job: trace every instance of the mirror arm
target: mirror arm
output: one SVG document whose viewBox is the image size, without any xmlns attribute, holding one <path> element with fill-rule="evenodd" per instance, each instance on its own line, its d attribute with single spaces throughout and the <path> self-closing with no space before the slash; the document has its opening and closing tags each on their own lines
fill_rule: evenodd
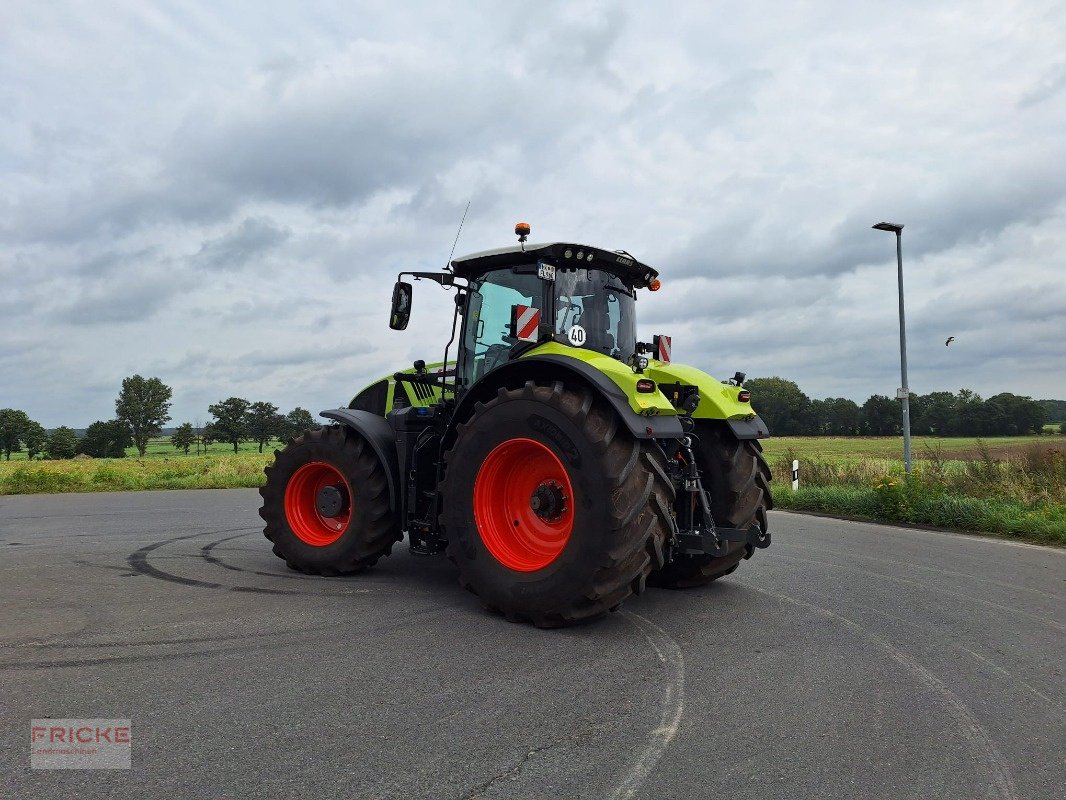
<svg viewBox="0 0 1066 800">
<path fill-rule="evenodd" d="M 400 272 L 397 277 L 398 282 L 405 275 L 410 276 L 416 280 L 426 279 L 436 282 L 442 286 L 450 286 L 455 285 L 456 276 L 449 273 L 412 271 L 414 272 Z"/>
</svg>

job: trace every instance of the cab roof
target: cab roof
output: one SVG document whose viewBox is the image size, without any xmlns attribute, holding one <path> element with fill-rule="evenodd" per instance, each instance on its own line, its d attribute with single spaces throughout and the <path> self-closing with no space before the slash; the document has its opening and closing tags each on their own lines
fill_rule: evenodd
<svg viewBox="0 0 1066 800">
<path fill-rule="evenodd" d="M 561 268 L 580 265 L 588 269 L 600 269 L 613 273 L 639 288 L 643 288 L 659 274 L 656 270 L 623 251 L 609 251 L 587 245 L 563 242 L 519 245 L 483 251 L 456 258 L 451 263 L 452 270 L 459 277 L 470 278 L 479 276 L 487 271 L 546 260 Z"/>
</svg>

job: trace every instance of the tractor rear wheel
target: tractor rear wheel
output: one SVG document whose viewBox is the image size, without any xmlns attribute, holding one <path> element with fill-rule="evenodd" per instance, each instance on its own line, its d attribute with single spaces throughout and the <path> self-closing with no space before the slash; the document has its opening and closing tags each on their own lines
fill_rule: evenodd
<svg viewBox="0 0 1066 800">
<path fill-rule="evenodd" d="M 259 512 L 265 523 L 264 535 L 274 543 L 273 552 L 292 569 L 310 574 L 335 575 L 355 573 L 374 564 L 380 557 L 390 554 L 393 545 L 402 535 L 390 509 L 387 481 L 383 465 L 363 438 L 345 427 L 328 427 L 321 430 L 306 432 L 280 451 L 275 451 L 275 463 L 265 468 L 267 482 L 259 489 L 264 502 Z"/>
<path fill-rule="evenodd" d="M 710 494 L 712 515 L 717 526 L 747 529 L 754 523 L 758 523 L 763 531 L 767 531 L 767 511 L 773 506 L 769 485 L 771 474 L 758 440 L 737 440 L 725 426 L 702 423 L 697 426 L 696 433 L 699 440 L 695 453 L 704 483 Z M 735 542 L 726 556 L 716 558 L 706 555 L 675 555 L 672 561 L 649 578 L 649 585 L 675 589 L 689 588 L 704 585 L 735 571 L 741 559 L 752 554 L 748 546 Z"/>
<path fill-rule="evenodd" d="M 585 388 L 567 387 L 560 381 L 546 387 L 529 381 L 521 389 L 501 389 L 490 402 L 476 404 L 472 418 L 458 426 L 458 437 L 445 456 L 446 468 L 441 490 L 448 557 L 458 566 L 460 583 L 510 620 L 549 628 L 570 625 L 603 615 L 631 595 L 643 591 L 649 573 L 663 564 L 663 545 L 669 533 L 674 489 L 666 473 L 664 454 L 653 442 L 636 440 L 606 405 Z"/>
</svg>

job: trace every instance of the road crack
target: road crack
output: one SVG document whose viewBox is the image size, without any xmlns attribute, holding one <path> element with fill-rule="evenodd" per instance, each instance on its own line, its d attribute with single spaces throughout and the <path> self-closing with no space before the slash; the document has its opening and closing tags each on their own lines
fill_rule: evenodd
<svg viewBox="0 0 1066 800">
<path fill-rule="evenodd" d="M 461 800 L 473 800 L 473 798 L 484 796 L 487 791 L 495 785 L 504 781 L 517 779 L 529 761 L 535 756 L 541 753 L 552 749 L 564 743 L 576 740 L 583 737 L 587 737 L 586 733 L 577 734 L 573 733 L 566 736 L 560 737 L 546 744 L 531 749 L 513 766 L 498 773 L 486 781 L 474 787 L 466 794 L 462 795 Z"/>
</svg>

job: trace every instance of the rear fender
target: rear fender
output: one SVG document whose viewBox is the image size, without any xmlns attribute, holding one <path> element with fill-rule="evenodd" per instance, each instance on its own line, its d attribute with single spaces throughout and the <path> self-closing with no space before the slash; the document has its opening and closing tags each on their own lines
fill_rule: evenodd
<svg viewBox="0 0 1066 800">
<path fill-rule="evenodd" d="M 457 405 L 444 437 L 444 448 L 450 447 L 455 437 L 455 427 L 470 417 L 476 402 L 486 403 L 494 397 L 500 388 L 519 388 L 528 380 L 544 384 L 560 379 L 565 383 L 586 385 L 611 406 L 634 437 L 640 439 L 676 439 L 685 435 L 677 415 L 650 415 L 638 413 L 631 408 L 629 400 L 617 384 L 596 368 L 576 359 L 554 354 L 525 356 L 497 367 L 469 388 Z"/>
</svg>

